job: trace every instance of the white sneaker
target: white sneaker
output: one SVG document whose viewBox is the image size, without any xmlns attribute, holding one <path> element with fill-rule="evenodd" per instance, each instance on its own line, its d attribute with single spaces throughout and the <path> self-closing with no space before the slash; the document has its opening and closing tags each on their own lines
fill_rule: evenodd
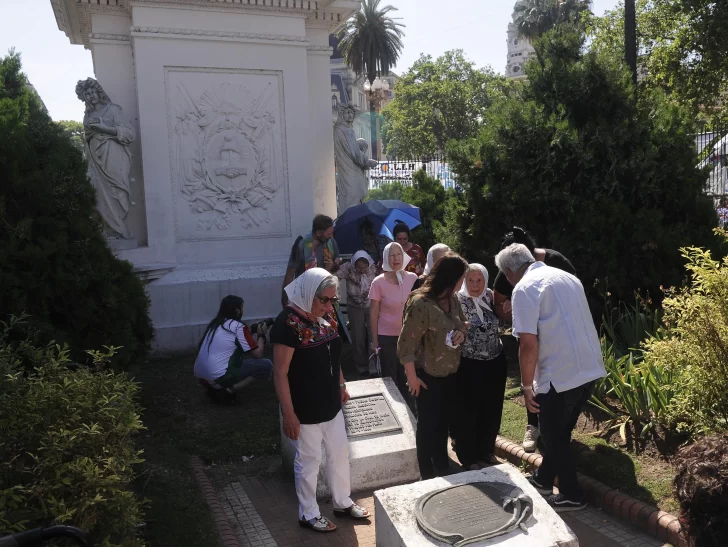
<svg viewBox="0 0 728 547">
<path fill-rule="evenodd" d="M 540 434 L 539 428 L 527 424 L 522 445 L 524 450 L 528 453 L 532 453 L 536 450 L 537 444 Z"/>
</svg>

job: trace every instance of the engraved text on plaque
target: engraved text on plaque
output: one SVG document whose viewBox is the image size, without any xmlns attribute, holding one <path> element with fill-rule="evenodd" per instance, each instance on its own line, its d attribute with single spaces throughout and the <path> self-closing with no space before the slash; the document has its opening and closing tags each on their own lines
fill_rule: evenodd
<svg viewBox="0 0 728 547">
<path fill-rule="evenodd" d="M 403 430 L 393 413 L 389 404 L 383 394 L 373 394 L 359 397 L 352 397 L 343 407 L 347 436 L 354 437 Z"/>
</svg>

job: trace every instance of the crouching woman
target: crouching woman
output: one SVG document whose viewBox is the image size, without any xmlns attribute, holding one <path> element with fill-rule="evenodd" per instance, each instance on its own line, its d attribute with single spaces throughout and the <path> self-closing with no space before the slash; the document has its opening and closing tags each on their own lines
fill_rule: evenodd
<svg viewBox="0 0 728 547">
<path fill-rule="evenodd" d="M 281 409 L 284 434 L 293 441 L 296 449 L 294 464 L 295 485 L 299 504 L 299 525 L 317 532 L 329 532 L 336 529 L 335 524 L 321 514 L 316 498 L 317 479 L 322 457 L 322 441 L 327 453 L 326 472 L 333 499 L 333 511 L 335 515 L 364 520 L 370 516 L 367 510 L 355 504 L 351 498 L 348 440 L 341 406 L 349 399 L 340 365 L 342 342 L 338 334 L 338 324 L 333 306 L 337 301 L 338 280 L 322 268 L 312 268 L 301 275 L 285 288 L 289 303 L 275 321 L 271 340 L 273 345 L 275 386 Z"/>
</svg>

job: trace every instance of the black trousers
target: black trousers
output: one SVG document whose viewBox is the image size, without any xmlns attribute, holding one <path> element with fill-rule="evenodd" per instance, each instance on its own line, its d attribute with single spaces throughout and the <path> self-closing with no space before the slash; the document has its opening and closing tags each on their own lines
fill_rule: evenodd
<svg viewBox="0 0 728 547">
<path fill-rule="evenodd" d="M 538 428 L 539 427 L 539 423 L 538 414 L 532 412 L 527 409 L 527 424 Z"/>
<path fill-rule="evenodd" d="M 422 369 L 417 369 L 417 376 L 427 385 L 427 389 L 421 388 L 416 401 L 418 417 L 416 435 L 416 443 L 418 462 L 421 476 L 423 480 L 433 478 L 439 473 L 444 473 L 449 467 L 447 448 L 449 426 L 452 416 L 457 387 L 455 374 L 442 377 L 435 377 L 428 374 Z"/>
<path fill-rule="evenodd" d="M 398 336 L 393 336 L 379 335 L 378 338 L 381 349 L 380 354 L 380 361 L 382 372 L 382 377 L 388 377 L 392 378 L 405 401 L 414 410 L 415 404 L 407 386 L 407 381 L 404 367 L 401 363 L 397 355 L 397 350 Z"/>
<path fill-rule="evenodd" d="M 487 361 L 476 360 L 462 357 L 457 374 L 457 393 L 456 414 L 453 421 L 453 428 L 457 437 L 456 452 L 461 464 L 466 468 L 478 461 L 483 461 L 494 452 L 496 438 L 500 429 L 507 374 L 507 363 L 504 351 L 496 357 Z"/>
<path fill-rule="evenodd" d="M 548 393 L 536 395 L 536 401 L 539 405 L 539 423 L 541 440 L 543 444 L 543 461 L 537 473 L 539 483 L 547 488 L 553 485 L 555 477 L 559 477 L 559 491 L 567 498 L 573 500 L 581 500 L 584 496 L 578 484 L 575 464 L 573 460 L 570 444 L 573 430 L 583 407 L 589 399 L 594 382 L 590 382 L 575 388 L 559 393 L 552 386 Z"/>
</svg>

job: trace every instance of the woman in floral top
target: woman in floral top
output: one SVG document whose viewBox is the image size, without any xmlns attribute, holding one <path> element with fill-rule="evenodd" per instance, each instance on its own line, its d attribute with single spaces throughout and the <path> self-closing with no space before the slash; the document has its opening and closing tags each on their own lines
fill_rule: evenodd
<svg viewBox="0 0 728 547">
<path fill-rule="evenodd" d="M 494 311 L 492 290 L 488 289 L 488 273 L 486 268 L 479 264 L 470 264 L 464 283 L 458 295 L 463 312 L 470 324 L 467 339 L 462 348 L 462 356 L 457 375 L 458 407 L 455 431 L 457 435 L 456 452 L 461 464 L 467 469 L 477 469 L 497 462 L 494 455 L 495 441 L 500 427 L 503 400 L 507 376 L 507 365 L 499 332 L 499 320 Z"/>
<path fill-rule="evenodd" d="M 460 365 L 461 345 L 465 342 L 468 328 L 456 293 L 461 287 L 468 265 L 460 256 L 451 253 L 446 255 L 436 263 L 422 288 L 412 293 L 405 306 L 403 326 L 398 340 L 397 353 L 404 366 L 410 394 L 416 397 L 418 418 L 416 436 L 418 462 L 422 480 L 449 473 L 449 461 L 447 453 L 447 440 L 456 394 L 456 373 Z"/>
<path fill-rule="evenodd" d="M 400 244 L 405 252 L 411 259 L 406 268 L 407 271 L 420 275 L 423 273 L 426 263 L 426 256 L 422 248 L 418 245 L 410 241 L 411 237 L 410 231 L 407 225 L 403 223 L 399 223 L 394 227 L 393 234 L 396 242 Z"/>
</svg>

